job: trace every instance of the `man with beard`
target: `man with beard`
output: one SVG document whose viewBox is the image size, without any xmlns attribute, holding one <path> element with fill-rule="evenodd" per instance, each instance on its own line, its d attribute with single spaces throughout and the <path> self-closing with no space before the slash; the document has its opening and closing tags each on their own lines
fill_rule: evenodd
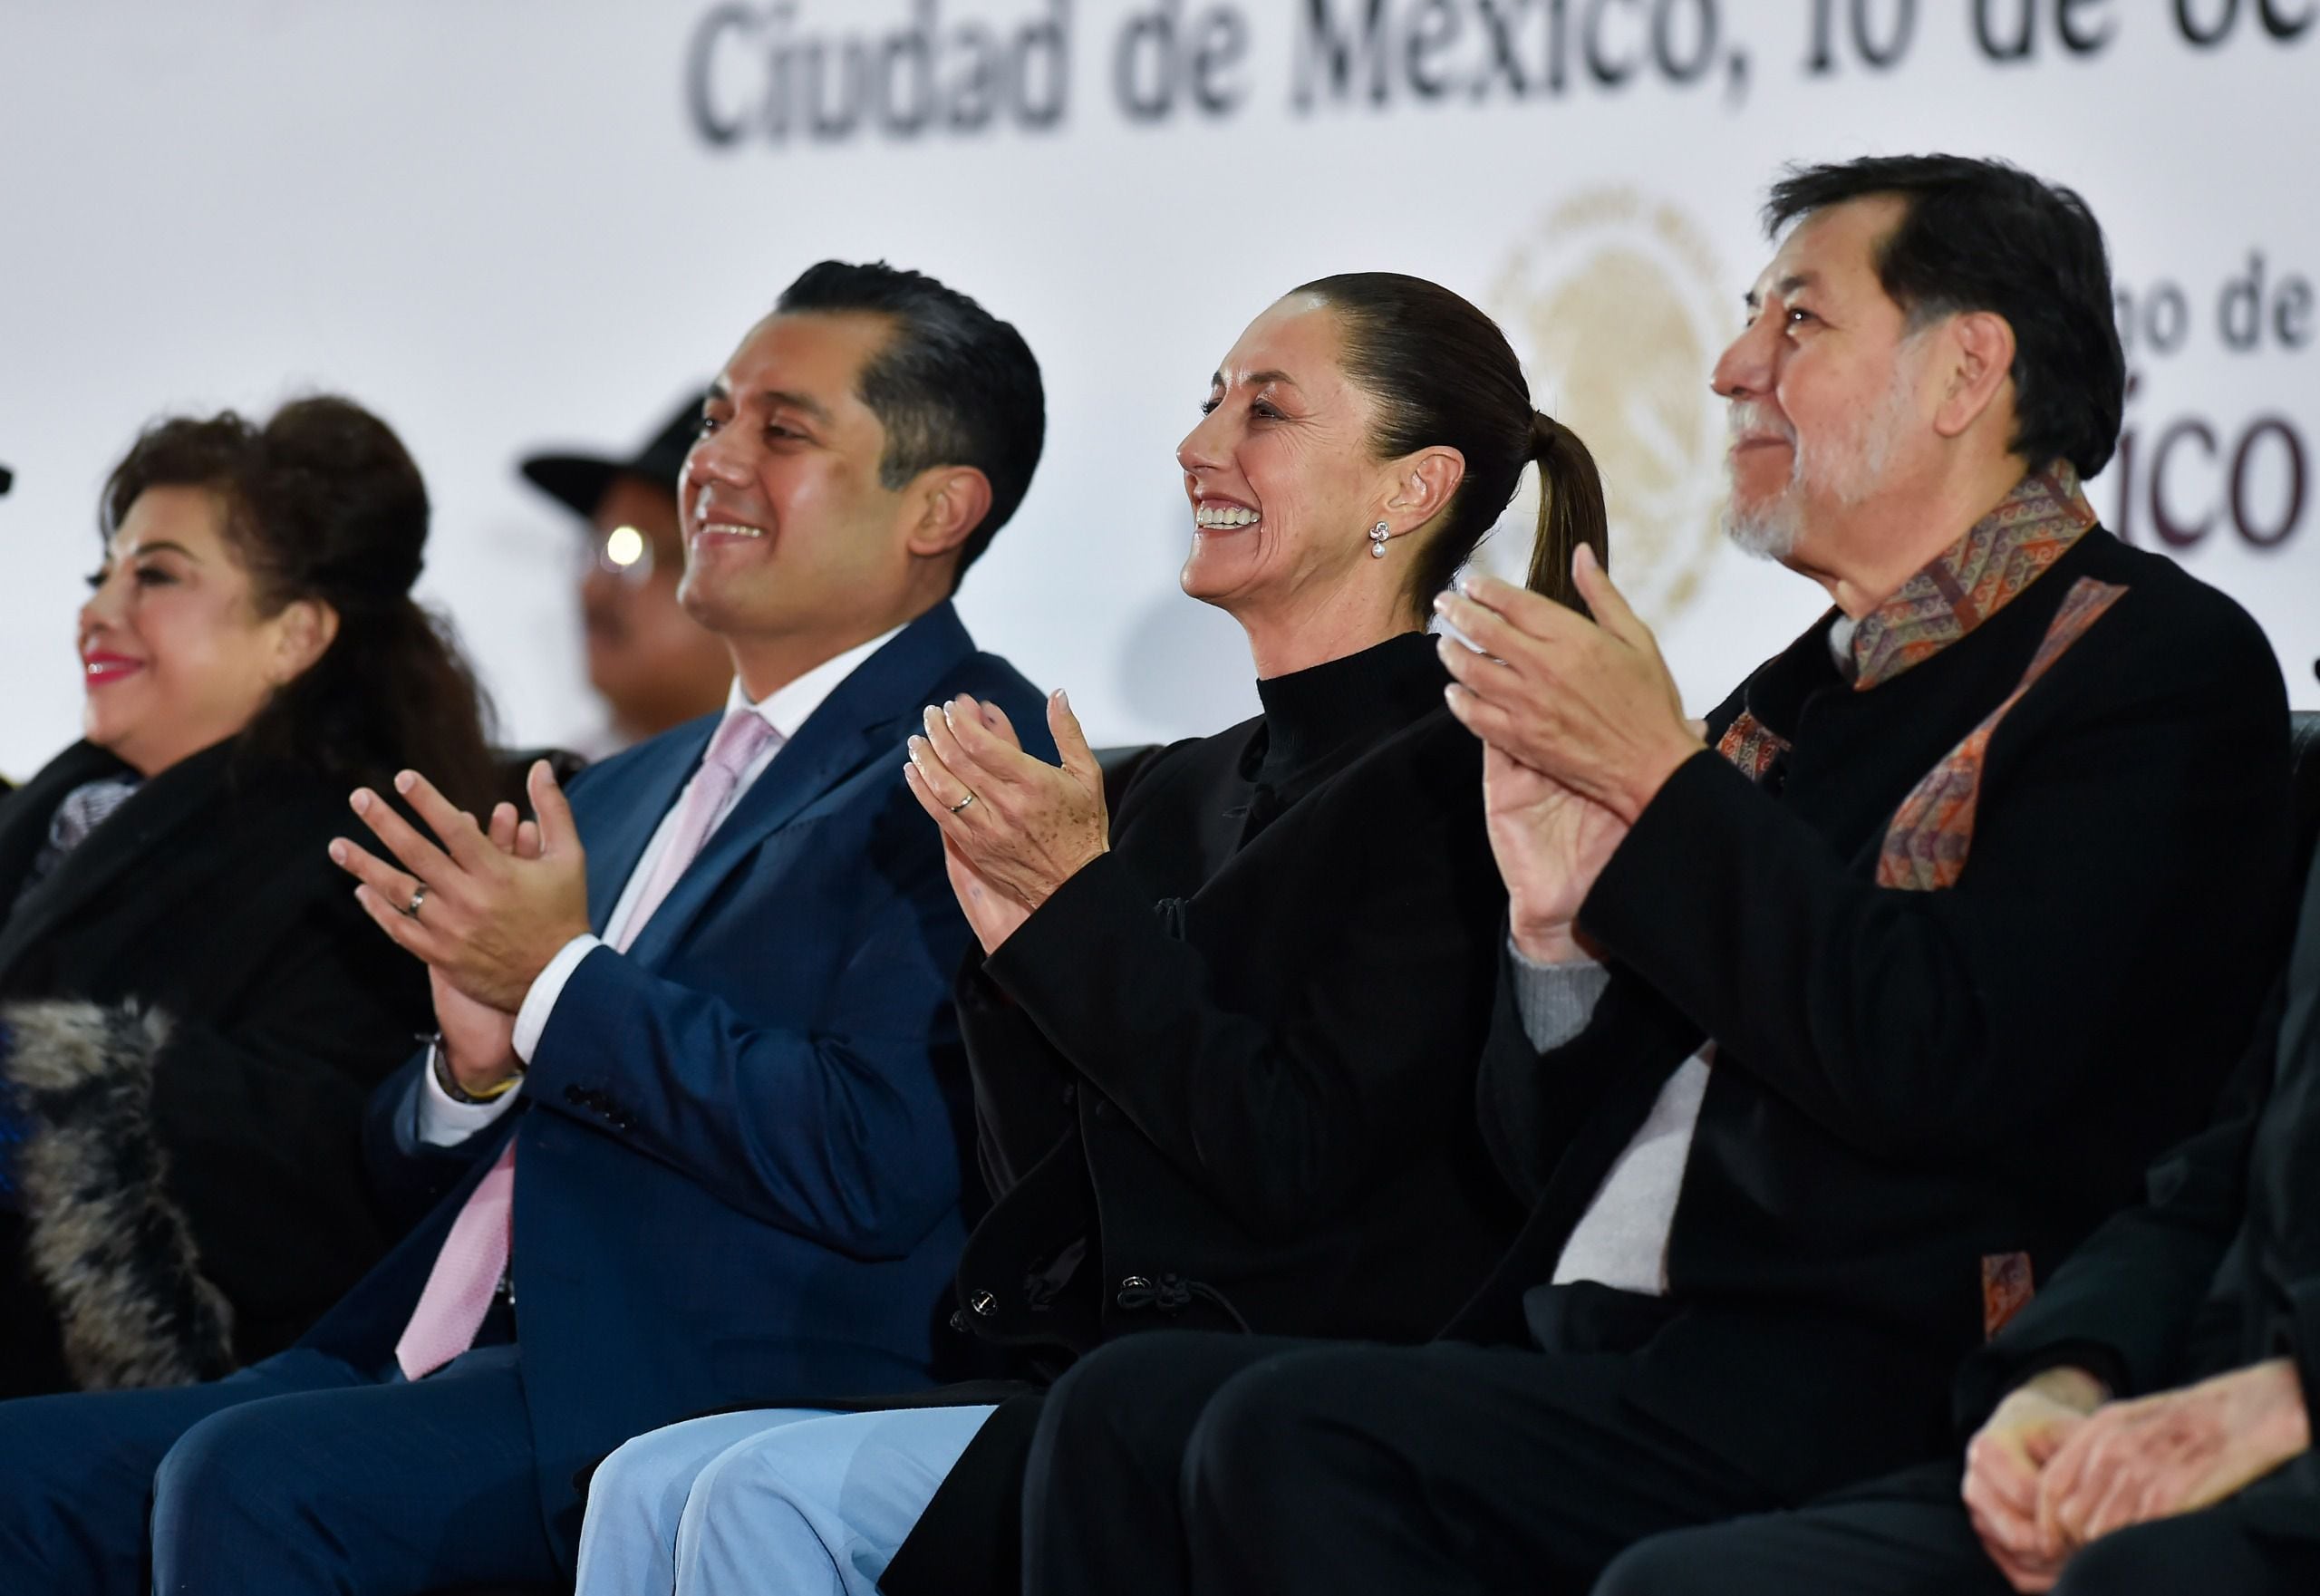
<svg viewBox="0 0 2320 1596">
<path fill-rule="evenodd" d="M 1774 188 L 1768 219 L 1786 232 L 1713 380 L 1732 408 L 1732 536 L 1825 587 L 1834 608 L 1692 730 L 1650 635 L 1590 559 L 1577 565 L 1593 621 L 1484 579 L 1441 600 L 1456 713 L 1484 741 L 1492 841 L 1510 894 L 1510 950 L 1480 1095 L 1486 1136 L 1532 1214 L 1494 1279 L 1439 1342 L 1416 1350 L 1150 1334 L 1098 1352 L 1062 1380 L 1045 1410 L 1026 1494 L 1027 1585 L 1033 1592 L 1583 1591 L 1620 1549 L 1649 1533 L 1791 1504 L 1941 1451 L 1951 1370 L 2134 1185 L 2140 1163 L 2199 1121 L 2220 1084 L 2218 1040 L 2247 1035 L 2285 933 L 2287 803 L 2284 689 L 2266 639 L 2230 601 L 2102 530 L 2077 484 L 2111 457 L 2124 382 L 2101 231 L 2076 196 L 1995 162 L 1924 156 L 1796 170 Z"/>
</svg>

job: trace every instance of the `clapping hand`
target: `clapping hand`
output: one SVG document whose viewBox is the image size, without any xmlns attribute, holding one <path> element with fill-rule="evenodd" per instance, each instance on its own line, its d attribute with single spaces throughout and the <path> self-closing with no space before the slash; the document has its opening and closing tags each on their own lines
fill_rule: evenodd
<svg viewBox="0 0 2320 1596">
<path fill-rule="evenodd" d="M 1052 766 L 1026 753 L 1002 710 L 963 694 L 924 711 L 924 734 L 910 738 L 905 779 L 913 793 L 942 831 L 949 875 L 966 917 L 986 953 L 992 952 L 1066 880 L 1108 848 L 1108 824 L 1100 769 L 1062 692 L 1049 696 L 1047 718 L 1062 763 Z"/>
<path fill-rule="evenodd" d="M 514 1048 L 516 1015 L 473 1000 L 450 984 L 440 970 L 430 965 L 428 974 L 438 1032 L 440 1036 L 445 1064 L 463 1089 L 480 1096 L 518 1070 L 520 1063 Z M 537 823 L 519 820 L 516 806 L 504 802 L 495 808 L 485 834 L 499 851 L 525 859 L 537 859 L 541 848 Z"/>
<path fill-rule="evenodd" d="M 1468 579 L 1459 591 L 1440 595 L 1434 606 L 1471 646 L 1445 636 L 1441 654 L 1455 682 L 1448 696 L 1454 713 L 1486 743 L 1630 825 L 1676 768 L 1703 749 L 1650 632 L 1633 613 L 1584 546 L 1574 556 L 1573 577 L 1595 620 L 1525 588 L 1484 576 Z"/>
<path fill-rule="evenodd" d="M 570 810 L 547 764 L 536 762 L 527 781 L 536 819 L 536 850 L 527 858 L 521 846 L 503 851 L 478 824 L 415 772 L 401 772 L 394 785 L 440 841 L 429 840 L 367 788 L 353 794 L 350 805 L 402 867 L 399 869 L 343 837 L 330 843 L 330 857 L 360 880 L 356 898 L 389 937 L 428 964 L 451 989 L 478 1003 L 512 1015 L 540 972 L 566 943 L 589 931 L 585 856 Z"/>
<path fill-rule="evenodd" d="M 1629 828 L 1611 811 L 1519 762 L 1497 745 L 1484 744 L 1484 782 L 1486 826 L 1494 857 L 1508 890 L 1511 932 L 1517 952 L 1535 964 L 1578 962 L 1593 955 L 1580 942 L 1575 924 L 1578 911 L 1595 880 Z"/>
</svg>

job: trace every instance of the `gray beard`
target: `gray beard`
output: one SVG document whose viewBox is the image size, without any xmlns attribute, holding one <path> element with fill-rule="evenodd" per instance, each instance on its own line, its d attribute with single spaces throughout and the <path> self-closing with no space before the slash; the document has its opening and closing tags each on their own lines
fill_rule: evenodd
<svg viewBox="0 0 2320 1596">
<path fill-rule="evenodd" d="M 1884 477 L 1907 421 L 1911 395 L 1910 372 L 1903 362 L 1881 403 L 1863 414 L 1848 435 L 1834 440 L 1827 451 L 1832 460 L 1826 473 L 1828 497 L 1848 509 L 1866 501 Z M 1745 509 L 1727 498 L 1721 517 L 1723 533 L 1743 554 L 1780 563 L 1793 554 L 1804 529 L 1805 483 L 1814 474 L 1801 438 L 1796 444 L 1789 482 L 1777 496 L 1757 506 Z"/>
<path fill-rule="evenodd" d="M 1796 485 L 1793 479 L 1789 488 L 1774 499 L 1745 511 L 1727 499 L 1722 513 L 1722 531 L 1734 546 L 1751 557 L 1780 563 L 1793 554 L 1802 534 L 1803 519 Z"/>
</svg>

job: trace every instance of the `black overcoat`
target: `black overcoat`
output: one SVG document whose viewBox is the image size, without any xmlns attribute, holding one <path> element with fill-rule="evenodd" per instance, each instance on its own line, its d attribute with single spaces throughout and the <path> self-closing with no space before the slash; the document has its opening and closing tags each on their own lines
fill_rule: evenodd
<svg viewBox="0 0 2320 1596">
<path fill-rule="evenodd" d="M 1543 1057 L 1530 1046 L 1503 988 L 1484 1069 L 1484 1120 L 1503 1170 L 1534 1205 L 1521 1238 L 1453 1333 L 1469 1340 L 1634 1353 L 1633 1400 L 1790 1502 L 1942 1452 L 1954 1371 L 2103 1216 L 2131 1198 L 2144 1163 L 2203 1121 L 2255 1017 L 2286 937 L 2288 824 L 2286 694 L 2267 641 L 2239 608 L 2164 558 L 2127 547 L 2095 527 L 2001 608 L 1891 679 L 1861 690 L 1840 675 L 1825 621 L 1758 671 L 1710 719 L 1734 759 L 1704 752 L 1679 769 L 1640 816 L 1582 905 L 1580 926 L 1606 950 L 1614 972 L 1584 1031 Z M 1670 1074 L 1710 1036 L 1718 1043 L 1668 1243 L 1667 1300 L 1549 1282 L 1565 1239 Z M 2107 596 L 2098 619 L 2073 633 L 2064 608 L 2090 590 Z M 1954 872 L 1946 884 L 1900 881 L 1929 859 Z"/>
<path fill-rule="evenodd" d="M 2040 1369 L 2066 1362 L 2091 1369 L 2120 1397 L 2141 1397 L 2284 1355 L 2295 1360 L 2308 1402 L 2320 1389 L 2320 867 L 2311 873 L 2295 952 L 2213 1125 L 2152 1165 L 2142 1202 L 2111 1220 L 2073 1255 L 2052 1286 L 1967 1368 L 1958 1384 L 1960 1433 L 1977 1427 L 2008 1389 Z M 2320 1464 L 2309 1453 L 2296 1462 L 2307 1516 L 2320 1498 Z"/>
<path fill-rule="evenodd" d="M 103 750 L 78 743 L 0 806 L 0 993 L 10 1026 L 9 1075 L 32 1093 L 42 1146 L 25 1150 L 24 1211 L 0 1214 L 0 1264 L 14 1279 L 0 1313 L 0 1388 L 13 1395 L 72 1384 L 151 1384 L 207 1378 L 284 1348 L 376 1259 L 388 1239 L 361 1175 L 360 1133 L 369 1089 L 411 1053 L 415 1034 L 432 1028 L 425 971 L 370 924 L 324 848 L 351 826 L 343 787 L 301 767 L 244 768 L 222 743 L 150 779 L 36 885 L 25 885 L 59 800 L 82 783 L 126 769 Z"/>
</svg>

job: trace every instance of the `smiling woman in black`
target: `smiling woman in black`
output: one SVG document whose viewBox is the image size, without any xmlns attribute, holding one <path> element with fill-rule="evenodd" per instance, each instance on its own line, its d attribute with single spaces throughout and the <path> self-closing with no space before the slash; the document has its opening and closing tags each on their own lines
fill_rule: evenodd
<svg viewBox="0 0 2320 1596">
<path fill-rule="evenodd" d="M 1486 316 L 1433 284 L 1374 275 L 1310 284 L 1269 309 L 1229 353 L 1179 458 L 1194 524 L 1184 590 L 1231 613 L 1248 633 L 1263 714 L 1218 735 L 1166 747 L 1136 769 L 1107 817 L 1101 773 L 1060 693 L 1049 706 L 1061 768 L 1023 755 L 1004 718 L 967 698 L 933 708 L 911 748 L 913 788 L 947 837 L 954 888 L 985 953 L 959 989 L 990 1209 L 964 1250 L 953 1326 L 1010 1354 L 1014 1374 L 866 1415 L 726 1415 L 633 1441 L 596 1476 L 579 1571 L 583 1596 L 654 1581 L 687 1592 L 798 1588 L 1011 1589 L 1022 1463 L 1041 1387 L 1078 1355 L 1112 1337 L 1161 1326 L 1419 1341 L 1454 1315 L 1511 1235 L 1515 1216 L 1474 1129 L 1474 1069 L 1491 1014 L 1505 900 L 1486 834 L 1481 745 L 1451 717 L 1426 611 L 1536 460 L 1547 479 L 1533 583 L 1559 595 L 1576 546 L 1602 547 L 1602 499 L 1591 462 L 1571 434 L 1532 409 L 1512 352 Z"/>
<path fill-rule="evenodd" d="M 469 669 L 408 593 L 420 569 L 430 513 L 420 469 L 388 425 L 351 401 L 320 395 L 290 402 L 261 424 L 233 414 L 166 419 L 145 430 L 110 477 L 101 508 L 102 561 L 78 619 L 85 734 L 0 807 L 0 1397 L 213 1379 L 290 1345 L 394 1238 L 360 1175 L 364 1102 L 431 1020 L 425 972 L 370 926 L 324 850 L 347 823 L 345 794 L 409 764 L 440 772 L 462 802 L 483 808 L 495 774 Z"/>
</svg>

